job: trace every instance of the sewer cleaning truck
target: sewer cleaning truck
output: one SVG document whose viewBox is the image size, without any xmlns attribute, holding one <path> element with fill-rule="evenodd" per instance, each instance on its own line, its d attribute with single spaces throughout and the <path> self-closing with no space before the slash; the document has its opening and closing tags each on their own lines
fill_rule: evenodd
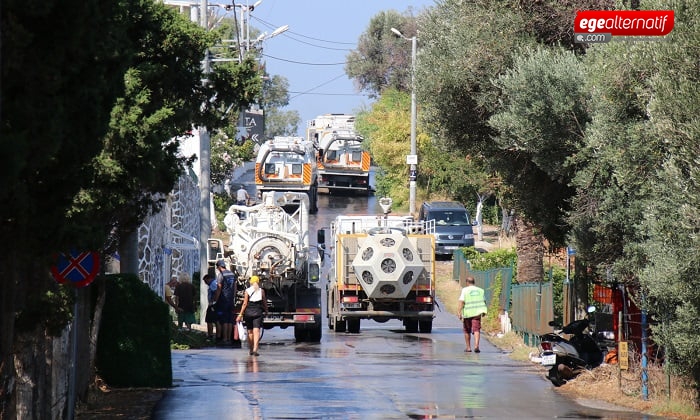
<svg viewBox="0 0 700 420">
<path fill-rule="evenodd" d="M 318 212 L 318 179 L 317 154 L 315 144 L 300 137 L 284 136 L 277 136 L 261 145 L 256 158 L 255 171 L 254 175 L 258 196 L 261 197 L 263 193 L 268 191 L 293 192 L 301 192 L 306 194 L 309 200 L 308 210 L 312 215 Z M 299 202 L 288 204 L 299 206 Z"/>
<path fill-rule="evenodd" d="M 355 116 L 343 114 L 325 114 L 316 117 L 307 124 L 307 140 L 314 142 L 318 148 L 318 158 L 319 188 L 324 188 L 331 192 L 344 190 L 366 194 L 372 191 L 369 180 L 371 159 L 369 151 L 363 149 L 363 138 L 355 129 Z"/>
<path fill-rule="evenodd" d="M 230 238 L 225 256 L 230 269 L 247 280 L 254 275 L 259 277 L 261 286 L 265 291 L 268 309 L 263 325 L 264 329 L 293 327 L 295 340 L 317 342 L 321 340 L 321 306 L 320 257 L 317 250 L 309 245 L 309 199 L 305 192 L 290 192 L 267 191 L 262 194 L 262 201 L 254 206 L 234 205 L 229 208 L 223 221 Z M 290 203 L 297 203 L 296 210 L 290 213 L 286 209 Z"/>
</svg>

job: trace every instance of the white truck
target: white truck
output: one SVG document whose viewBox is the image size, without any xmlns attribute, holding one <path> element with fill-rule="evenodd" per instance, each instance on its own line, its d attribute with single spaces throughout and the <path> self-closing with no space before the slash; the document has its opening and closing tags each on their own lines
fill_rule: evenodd
<svg viewBox="0 0 700 420">
<path fill-rule="evenodd" d="M 411 216 L 389 216 L 391 200 L 383 197 L 380 201 L 385 215 L 340 215 L 330 224 L 330 242 L 325 244 L 325 230 L 318 230 L 318 247 L 329 254 L 330 262 L 327 276 L 327 304 L 326 313 L 330 330 L 341 332 L 359 333 L 361 319 L 370 319 L 380 323 L 393 319 L 401 319 L 407 332 L 431 333 L 434 315 L 435 299 L 435 255 L 434 222 L 415 222 Z"/>
<path fill-rule="evenodd" d="M 371 160 L 369 151 L 362 149 L 363 137 L 359 135 L 355 129 L 355 116 L 343 114 L 325 114 L 316 117 L 307 124 L 307 139 L 317 144 L 318 154 L 319 188 L 326 188 L 329 192 L 342 190 L 368 193 L 372 191 L 369 180 Z"/>
<path fill-rule="evenodd" d="M 253 206 L 232 205 L 223 220 L 230 238 L 226 255 L 231 270 L 247 279 L 254 275 L 259 277 L 261 287 L 265 290 L 268 304 L 268 315 L 264 320 L 264 328 L 280 327 L 285 328 L 293 326 L 296 340 L 318 342 L 321 338 L 321 313 L 320 258 L 316 249 L 312 250 L 309 243 L 308 198 L 304 192 L 283 192 L 269 191 L 262 194 L 262 202 Z M 299 203 L 298 208 L 291 214 L 284 209 L 291 203 Z"/>
<path fill-rule="evenodd" d="M 255 169 L 255 182 L 259 198 L 265 192 L 269 191 L 292 192 L 301 192 L 307 195 L 309 201 L 308 210 L 312 215 L 318 212 L 318 176 L 316 147 L 313 142 L 309 142 L 301 137 L 292 137 L 278 136 L 262 144 L 257 155 Z M 300 205 L 298 201 L 289 205 Z"/>
</svg>

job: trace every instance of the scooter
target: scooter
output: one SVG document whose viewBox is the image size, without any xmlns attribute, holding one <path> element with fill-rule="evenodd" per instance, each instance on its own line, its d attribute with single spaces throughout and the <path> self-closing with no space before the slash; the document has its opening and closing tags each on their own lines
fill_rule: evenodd
<svg viewBox="0 0 700 420">
<path fill-rule="evenodd" d="M 574 321 L 555 332 L 542 335 L 539 343 L 541 364 L 549 369 L 546 376 L 554 386 L 560 386 L 579 375 L 582 371 L 599 366 L 603 362 L 604 354 L 590 331 L 586 332 L 590 325 L 590 316 L 596 310 L 592 305 L 588 310 L 588 316 L 583 319 Z M 556 327 L 555 323 L 551 321 L 548 325 Z M 572 335 L 568 340 L 563 334 Z"/>
</svg>

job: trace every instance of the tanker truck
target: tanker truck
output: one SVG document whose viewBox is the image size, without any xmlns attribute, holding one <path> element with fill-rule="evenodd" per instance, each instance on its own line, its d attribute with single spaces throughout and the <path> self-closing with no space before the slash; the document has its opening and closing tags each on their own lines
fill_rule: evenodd
<svg viewBox="0 0 700 420">
<path fill-rule="evenodd" d="M 283 191 L 302 192 L 308 196 L 309 202 L 307 209 L 312 215 L 318 212 L 318 178 L 316 148 L 314 143 L 305 140 L 301 137 L 277 136 L 261 145 L 256 158 L 255 173 L 255 182 L 259 198 L 266 191 Z M 288 203 L 298 206 L 300 202 Z"/>
<path fill-rule="evenodd" d="M 307 139 L 316 143 L 318 148 L 318 158 L 319 188 L 326 188 L 329 193 L 335 191 L 353 191 L 366 194 L 372 191 L 369 181 L 371 159 L 369 152 L 362 148 L 363 137 L 355 131 L 355 117 L 351 115 L 339 114 L 323 114 L 308 122 L 307 128 Z"/>
<path fill-rule="evenodd" d="M 264 319 L 263 325 L 264 329 L 294 327 L 294 336 L 297 341 L 319 342 L 321 338 L 321 316 L 320 259 L 317 249 L 312 252 L 309 242 L 308 197 L 304 192 L 285 192 L 270 191 L 262 193 L 262 201 L 254 206 L 234 205 L 229 208 L 224 219 L 224 224 L 230 237 L 226 254 L 229 268 L 247 280 L 254 275 L 259 277 L 261 286 L 266 292 L 268 314 Z M 290 203 L 299 203 L 295 211 L 290 213 L 286 209 Z"/>
<path fill-rule="evenodd" d="M 326 245 L 325 230 L 319 230 L 317 240 L 319 247 L 330 259 L 327 275 L 327 301 L 326 312 L 329 328 L 337 332 L 359 333 L 361 320 L 366 319 L 382 323 L 392 319 L 401 320 L 407 332 L 431 333 L 434 315 L 435 290 L 434 221 L 417 222 L 410 216 L 390 215 L 391 199 L 382 197 L 379 201 L 384 211 L 384 215 L 340 215 L 330 224 L 330 241 Z"/>
</svg>

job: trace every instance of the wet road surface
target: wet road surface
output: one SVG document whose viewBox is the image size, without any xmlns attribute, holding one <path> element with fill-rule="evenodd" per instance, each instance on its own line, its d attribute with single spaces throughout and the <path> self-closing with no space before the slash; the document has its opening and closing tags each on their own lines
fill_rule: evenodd
<svg viewBox="0 0 700 420">
<path fill-rule="evenodd" d="M 157 407 L 154 419 L 413 419 L 436 418 L 589 418 L 632 419 L 652 418 L 635 412 L 601 410 L 577 405 L 553 390 L 551 383 L 542 377 L 544 372 L 537 364 L 514 362 L 486 341 L 481 343 L 482 353 L 464 353 L 464 342 L 457 318 L 451 314 L 439 313 L 431 334 L 404 333 L 399 321 L 382 324 L 364 320 L 360 334 L 336 333 L 324 327 L 321 343 L 295 343 L 292 330 L 271 329 L 265 332 L 258 357 L 249 356 L 246 349 L 213 348 L 173 352 L 173 387 Z"/>
</svg>

